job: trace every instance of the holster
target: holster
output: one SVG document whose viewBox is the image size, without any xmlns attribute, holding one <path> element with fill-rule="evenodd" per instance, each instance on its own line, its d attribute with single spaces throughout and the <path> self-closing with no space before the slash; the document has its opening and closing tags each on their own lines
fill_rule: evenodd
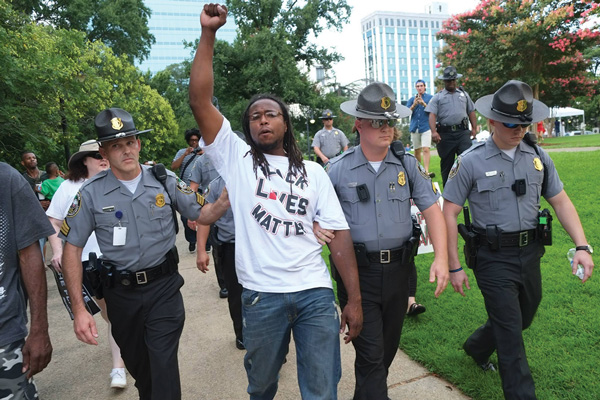
<svg viewBox="0 0 600 400">
<path fill-rule="evenodd" d="M 103 292 L 102 283 L 100 277 L 100 273 L 98 260 L 96 254 L 92 252 L 89 255 L 89 259 L 88 264 L 84 272 L 85 273 L 97 299 L 103 299 Z"/>
<path fill-rule="evenodd" d="M 543 209 L 545 210 L 539 212 L 537 230 L 538 236 L 544 246 L 548 246 L 552 245 L 552 221 L 553 217 L 548 209 Z"/>
<path fill-rule="evenodd" d="M 367 267 L 371 264 L 368 258 L 366 246 L 364 243 L 354 243 L 354 249 L 358 268 L 359 267 Z"/>
<path fill-rule="evenodd" d="M 469 268 L 474 269 L 476 265 L 477 259 L 478 241 L 476 233 L 470 230 L 463 224 L 458 224 L 458 232 L 461 236 L 465 242 L 463 249 L 465 261 L 466 264 Z"/>
</svg>

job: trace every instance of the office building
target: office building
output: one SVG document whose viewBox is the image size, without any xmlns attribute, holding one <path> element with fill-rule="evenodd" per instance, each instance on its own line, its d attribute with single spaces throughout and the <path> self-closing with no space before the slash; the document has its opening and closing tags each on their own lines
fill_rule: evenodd
<svg viewBox="0 0 600 400">
<path fill-rule="evenodd" d="M 435 34 L 442 29 L 442 23 L 450 17 L 447 10 L 447 4 L 442 2 L 433 2 L 426 6 L 426 12 L 422 13 L 388 12 L 376 11 L 361 20 L 365 61 L 365 77 L 370 81 L 383 81 L 392 87 L 398 99 L 404 103 L 416 93 L 415 82 L 419 79 L 423 79 L 427 84 L 427 90 L 430 94 L 435 92 L 435 78 L 443 69 L 436 69 L 438 62 L 436 56 L 438 51 L 445 44 L 440 40 L 436 40 Z"/>
<path fill-rule="evenodd" d="M 204 5 L 211 2 L 206 0 L 145 0 L 145 5 L 153 11 L 148 23 L 150 33 L 155 36 L 156 42 L 152 47 L 149 57 L 141 63 L 135 63 L 144 72 L 148 70 L 154 73 L 164 69 L 171 64 L 179 63 L 187 59 L 191 59 L 194 49 L 184 47 L 184 40 L 192 43 L 200 37 L 201 30 L 199 17 Z M 236 28 L 233 18 L 229 17 L 226 24 L 217 33 L 217 39 L 233 42 L 236 36 Z"/>
</svg>

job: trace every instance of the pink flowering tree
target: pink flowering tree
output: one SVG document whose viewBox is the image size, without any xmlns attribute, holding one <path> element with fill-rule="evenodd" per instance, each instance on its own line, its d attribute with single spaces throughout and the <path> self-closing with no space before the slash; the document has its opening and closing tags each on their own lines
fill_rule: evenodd
<svg viewBox="0 0 600 400">
<path fill-rule="evenodd" d="M 592 99 L 599 87 L 597 77 L 591 72 L 592 66 L 591 60 L 583 55 L 585 51 L 600 46 L 600 5 L 597 0 L 522 0 L 483 0 L 474 10 L 453 16 L 444 23 L 444 29 L 437 34 L 446 44 L 439 57 L 443 65 L 454 65 L 464 76 L 461 81 L 474 99 L 493 92 L 509 79 L 523 80 L 532 86 L 537 98 L 552 106 L 565 106 L 571 104 L 576 97 L 586 96 Z"/>
</svg>

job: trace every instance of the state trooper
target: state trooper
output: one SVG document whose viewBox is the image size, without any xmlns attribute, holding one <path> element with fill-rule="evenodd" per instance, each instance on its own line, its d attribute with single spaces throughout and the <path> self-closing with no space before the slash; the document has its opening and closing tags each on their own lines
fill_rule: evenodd
<svg viewBox="0 0 600 400">
<path fill-rule="evenodd" d="M 181 395 L 177 350 L 184 323 L 184 306 L 180 289 L 184 282 L 177 270 L 178 258 L 175 242 L 175 209 L 190 220 L 197 220 L 204 200 L 170 171 L 161 174 L 159 170 L 140 165 L 138 161 L 141 143 L 137 136 L 150 130 L 138 131 L 130 114 L 120 108 L 110 108 L 99 113 L 95 119 L 100 154 L 111 163 L 111 169 L 99 173 L 84 184 L 76 196 L 59 233 L 66 241 L 62 262 L 74 315 L 74 330 L 79 340 L 89 344 L 97 344 L 98 333 L 93 316 L 86 311 L 81 293 L 82 271 L 80 262 L 82 249 L 91 233 L 95 232 L 102 255 L 98 268 L 100 279 L 114 338 L 119 346 L 127 368 L 134 379 L 141 399 L 180 399 Z"/>
<path fill-rule="evenodd" d="M 367 86 L 359 95 L 357 100 L 347 101 L 340 106 L 343 112 L 356 117 L 355 126 L 361 137 L 361 143 L 330 162 L 328 172 L 342 206 L 354 244 L 358 267 L 364 317 L 363 330 L 353 342 L 356 353 L 355 368 L 356 382 L 354 399 L 387 400 L 387 381 L 388 370 L 397 351 L 408 300 L 408 276 L 421 234 L 415 234 L 411 217 L 411 197 L 425 216 L 435 251 L 435 258 L 430 270 L 430 283 L 437 278 L 436 297 L 444 290 L 448 282 L 448 269 L 446 245 L 446 231 L 442 213 L 437 203 L 438 195 L 426 171 L 411 154 L 404 154 L 402 143 L 395 151 L 390 148 L 393 139 L 394 127 L 399 119 L 412 114 L 408 108 L 396 103 L 394 92 L 387 84 L 377 82 Z M 338 280 L 338 297 L 343 307 L 348 297 L 343 282 Z"/>
<path fill-rule="evenodd" d="M 325 109 L 320 118 L 325 126 L 316 133 L 312 143 L 313 149 L 317 157 L 317 162 L 322 165 L 326 165 L 332 158 L 347 150 L 349 142 L 344 133 L 340 130 L 333 127 L 333 120 L 336 116 L 329 109 Z"/>
<path fill-rule="evenodd" d="M 548 106 L 533 98 L 532 88 L 524 82 L 510 80 L 493 94 L 482 97 L 475 104 L 476 108 L 488 121 L 494 132 L 487 141 L 476 145 L 458 157 L 450 173 L 444 192 L 444 215 L 448 229 L 448 245 L 451 282 L 455 290 L 464 296 L 463 283 L 469 289 L 468 279 L 458 260 L 457 231 L 466 239 L 465 254 L 484 298 L 489 319 L 467 339 L 463 346 L 464 350 L 484 370 L 495 369 L 488 359 L 496 350 L 505 399 L 536 399 L 535 388 L 525 353 L 522 331 L 530 326 L 542 297 L 540 260 L 544 253 L 544 244 L 551 244 L 551 217 L 548 210 L 539 211 L 541 195 L 549 202 L 561 223 L 574 242 L 577 250 L 573 262 L 573 274 L 580 263 L 585 268 L 584 282 L 591 276 L 594 264 L 591 257 L 592 249 L 588 244 L 576 210 L 566 193 L 551 158 L 540 148 L 531 141 L 523 138 L 529 125 L 548 118 Z M 473 216 L 471 225 L 469 218 L 457 228 L 457 217 L 467 199 Z"/>
<path fill-rule="evenodd" d="M 440 158 L 440 164 L 443 184 L 445 185 L 456 156 L 469 148 L 472 144 L 471 140 L 477 133 L 477 122 L 473 103 L 467 92 L 457 86 L 457 79 L 461 78 L 463 74 L 458 74 L 455 67 L 449 66 L 444 69 L 444 73 L 436 78 L 444 81 L 445 88 L 436 94 L 430 101 L 424 111 L 429 113 L 429 126 L 431 130 L 432 139 L 437 145 L 437 151 Z M 472 127 L 469 131 L 469 121 Z"/>
</svg>

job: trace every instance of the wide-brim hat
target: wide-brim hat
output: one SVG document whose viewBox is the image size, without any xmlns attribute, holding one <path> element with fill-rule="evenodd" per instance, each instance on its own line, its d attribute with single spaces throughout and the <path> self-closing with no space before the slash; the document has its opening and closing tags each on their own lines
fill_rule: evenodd
<svg viewBox="0 0 600 400">
<path fill-rule="evenodd" d="M 505 123 L 526 124 L 532 124 L 543 120 L 547 118 L 549 114 L 549 108 L 542 102 L 533 98 L 533 92 L 531 87 L 527 84 L 523 82 L 515 80 L 510 80 L 493 94 L 484 96 L 477 100 L 475 104 L 477 111 L 487 118 Z"/>
<path fill-rule="evenodd" d="M 464 75 L 458 74 L 456 68 L 453 66 L 449 66 L 444 69 L 444 70 L 442 75 L 437 76 L 437 79 L 446 80 L 455 80 L 460 78 Z"/>
<path fill-rule="evenodd" d="M 320 119 L 331 119 L 337 117 L 337 116 L 332 114 L 334 113 L 329 109 L 325 109 L 322 113 L 322 117 L 321 115 Z"/>
<path fill-rule="evenodd" d="M 119 108 L 109 108 L 99 113 L 95 119 L 95 126 L 98 137 L 98 142 L 102 142 L 115 139 L 136 135 L 152 131 L 152 129 L 138 131 L 135 126 L 132 116 L 127 112 Z"/>
<path fill-rule="evenodd" d="M 84 142 L 80 146 L 78 151 L 71 156 L 68 162 L 68 169 L 72 169 L 75 163 L 89 155 L 99 152 L 99 146 L 98 141 L 92 139 Z"/>
<path fill-rule="evenodd" d="M 357 118 L 378 119 L 397 119 L 406 117 L 412 114 L 410 109 L 396 102 L 394 93 L 391 87 L 386 84 L 379 82 L 375 82 L 365 87 L 360 93 L 357 100 L 352 100 L 342 103 L 340 107 L 342 111 Z"/>
</svg>

